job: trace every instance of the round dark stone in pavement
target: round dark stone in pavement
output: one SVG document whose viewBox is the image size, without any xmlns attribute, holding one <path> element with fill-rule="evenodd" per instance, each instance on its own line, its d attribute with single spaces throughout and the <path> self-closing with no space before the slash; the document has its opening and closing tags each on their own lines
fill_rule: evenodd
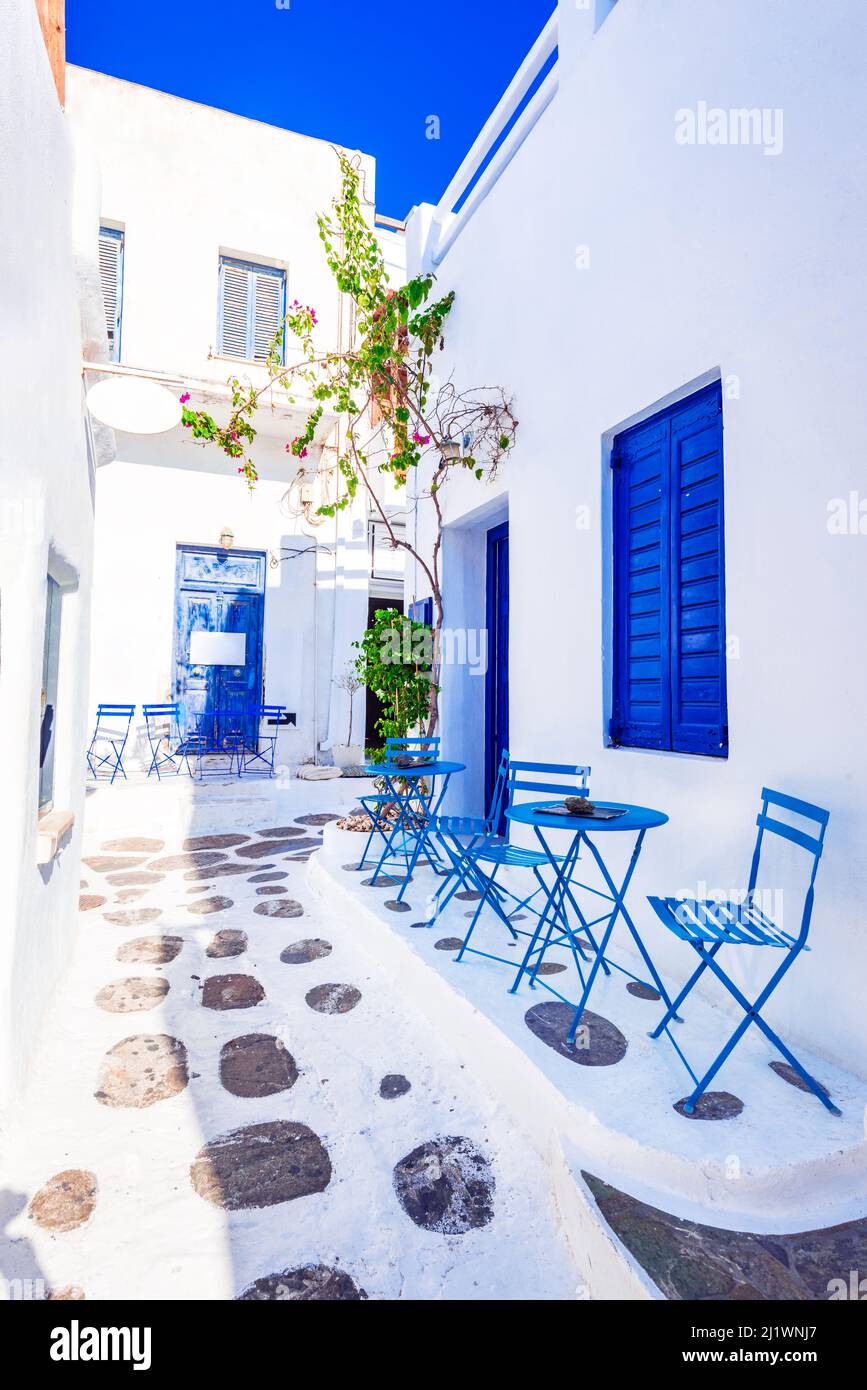
<svg viewBox="0 0 867 1390">
<path fill-rule="evenodd" d="M 248 975 L 231 975 L 211 976 L 205 980 L 202 995 L 202 1005 L 210 1009 L 220 1011 L 243 1009 L 256 1006 L 265 999 L 265 992 L 261 984 L 253 977 Z"/>
<path fill-rule="evenodd" d="M 280 1039 L 266 1034 L 253 1034 L 235 1038 L 224 1045 L 220 1055 L 220 1077 L 223 1087 L 233 1095 L 243 1098 L 262 1098 L 289 1090 L 298 1080 L 298 1072 L 294 1059 Z"/>
<path fill-rule="evenodd" d="M 113 852 L 120 851 L 154 854 L 158 853 L 165 848 L 164 840 L 138 837 L 129 837 L 106 842 L 100 847 L 105 851 Z"/>
<path fill-rule="evenodd" d="M 164 881 L 164 875 L 150 872 L 145 870 L 135 870 L 107 874 L 107 882 L 116 887 L 123 887 L 152 886 Z"/>
<path fill-rule="evenodd" d="M 318 849 L 322 848 L 322 841 L 318 838 L 303 838 L 291 842 L 287 845 L 278 845 L 278 849 L 287 849 L 292 852 L 284 857 L 291 859 L 300 856 L 302 852 Z"/>
<path fill-rule="evenodd" d="M 174 960 L 180 952 L 184 943 L 182 937 L 170 935 L 135 938 L 121 945 L 116 952 L 116 959 L 123 963 L 156 964 L 165 964 Z"/>
<path fill-rule="evenodd" d="M 360 863 L 353 863 L 351 864 L 345 864 L 341 866 L 344 872 L 358 872 L 371 866 L 369 864 L 363 865 Z"/>
<path fill-rule="evenodd" d="M 423 921 L 418 921 L 410 924 L 410 929 L 430 929 L 434 924 L 433 922 Z"/>
<path fill-rule="evenodd" d="M 794 1068 L 789 1064 L 774 1059 L 769 1064 L 770 1068 L 780 1077 L 794 1087 L 809 1094 L 813 1094 L 811 1089 Z M 818 1086 L 826 1095 L 830 1095 L 827 1087 L 817 1080 Z"/>
<path fill-rule="evenodd" d="M 341 819 L 340 813 L 315 813 L 296 818 L 296 824 L 301 826 L 318 827 L 322 827 L 329 823 Z"/>
<path fill-rule="evenodd" d="M 459 951 L 463 944 L 462 938 L 443 938 L 435 943 L 435 950 L 446 952 Z"/>
<path fill-rule="evenodd" d="M 97 895 L 81 895 L 79 898 L 79 911 L 84 912 L 91 911 L 98 907 L 102 906 L 107 900 L 105 897 Z"/>
<path fill-rule="evenodd" d="M 161 977 L 129 977 L 108 984 L 98 991 L 94 1001 L 99 1008 L 111 1013 L 129 1013 L 149 1010 L 159 1005 L 169 991 L 169 982 Z"/>
<path fill-rule="evenodd" d="M 396 1099 L 408 1093 L 411 1088 L 411 1084 L 407 1078 L 400 1074 L 388 1074 L 382 1079 L 379 1089 L 380 1097 L 387 1100 Z"/>
<path fill-rule="evenodd" d="M 222 863 L 228 858 L 226 854 L 214 851 L 192 851 L 170 856 L 152 861 L 149 867 L 154 870 L 168 872 L 179 870 L 201 869 Z"/>
<path fill-rule="evenodd" d="M 353 986 L 346 984 L 324 984 L 311 989 L 305 996 L 306 1002 L 311 1009 L 319 1013 L 333 1015 L 347 1013 L 356 1007 L 362 997 L 361 992 Z"/>
<path fill-rule="evenodd" d="M 326 1266 L 306 1266 L 261 1278 L 239 1295 L 237 1301 L 358 1301 L 367 1300 L 368 1296 L 344 1271 Z"/>
<path fill-rule="evenodd" d="M 329 1184 L 332 1172 L 329 1156 L 317 1135 L 305 1125 L 286 1121 L 275 1121 L 240 1128 L 207 1143 L 200 1151 L 191 1167 L 191 1182 L 197 1194 L 215 1206 L 228 1210 L 264 1208 L 323 1191 Z"/>
<path fill-rule="evenodd" d="M 536 972 L 537 976 L 550 976 L 564 972 L 568 968 L 565 964 L 554 962 L 545 962 L 543 961 Z"/>
<path fill-rule="evenodd" d="M 412 911 L 411 905 L 405 901 L 389 900 L 384 905 L 389 910 L 398 914 Z"/>
<path fill-rule="evenodd" d="M 276 871 L 268 873 L 260 873 L 249 878 L 248 882 L 252 884 L 273 883 L 286 880 L 289 876 L 286 871 Z"/>
<path fill-rule="evenodd" d="M 293 841 L 285 837 L 282 839 L 275 838 L 256 842 L 240 847 L 237 852 L 238 857 L 251 860 L 267 858 L 272 855 L 283 853 L 291 849 L 302 841 Z"/>
<path fill-rule="evenodd" d="M 184 851 L 192 852 L 204 850 L 212 850 L 233 848 L 248 841 L 251 836 L 244 834 L 228 833 L 226 834 L 216 834 L 193 837 L 184 840 L 182 847 Z"/>
<path fill-rule="evenodd" d="M 380 874 L 374 880 L 373 876 L 362 881 L 362 886 L 368 887 L 379 888 L 397 887 L 401 886 L 404 880 L 385 874 Z"/>
<path fill-rule="evenodd" d="M 143 888 L 132 888 L 122 890 L 117 893 L 115 899 L 116 903 L 125 903 L 139 900 L 146 895 L 148 890 Z"/>
<path fill-rule="evenodd" d="M 742 1101 L 731 1093 L 723 1092 L 705 1092 L 699 1099 L 692 1114 L 687 1114 L 684 1108 L 687 1098 L 682 1099 L 672 1106 L 683 1117 L 696 1120 L 723 1120 L 738 1117 L 744 1108 Z"/>
<path fill-rule="evenodd" d="M 206 866 L 191 870 L 184 875 L 186 881 L 208 882 L 219 877 L 230 876 L 249 873 L 250 865 L 229 861 L 230 862 L 210 867 Z M 274 863 L 260 866 L 264 869 L 274 869 Z"/>
<path fill-rule="evenodd" d="M 289 898 L 274 898 L 255 904 L 254 913 L 260 916 L 282 919 L 292 919 L 301 917 L 304 913 L 302 905 L 298 902 Z"/>
<path fill-rule="evenodd" d="M 145 1108 L 179 1093 L 186 1087 L 189 1079 L 186 1048 L 179 1040 L 167 1035 L 134 1035 L 119 1042 L 105 1054 L 98 1076 L 95 1097 L 100 1103 L 113 1108 Z"/>
<path fill-rule="evenodd" d="M 209 915 L 227 910 L 233 906 L 234 901 L 222 896 L 214 896 L 186 904 L 188 911 L 197 915 Z"/>
<path fill-rule="evenodd" d="M 265 896 L 278 896 L 285 893 L 285 888 L 282 884 L 263 885 L 256 889 L 256 896 L 260 897 Z"/>
<path fill-rule="evenodd" d="M 282 963 L 295 965 L 307 963 L 328 957 L 333 949 L 331 943 L 321 939 L 307 939 L 297 941 L 283 950 L 280 957 Z"/>
<path fill-rule="evenodd" d="M 105 920 L 111 924 L 126 927 L 130 926 L 145 925 L 157 920 L 162 914 L 161 909 L 151 908 L 139 908 L 135 909 L 123 909 L 104 914 Z"/>
<path fill-rule="evenodd" d="M 247 935 L 242 931 L 235 929 L 226 929 L 217 932 L 214 936 L 206 949 L 206 955 L 210 958 L 233 958 L 241 955 L 246 951 L 248 943 Z"/>
<path fill-rule="evenodd" d="M 575 1007 L 564 1002 L 550 1001 L 532 1007 L 525 1016 L 525 1023 L 533 1034 L 564 1058 L 583 1066 L 611 1066 L 622 1060 L 627 1050 L 627 1040 L 617 1027 L 608 1020 L 585 1009 L 574 1044 L 570 1046 L 566 1039 L 575 1015 Z"/>
<path fill-rule="evenodd" d="M 661 995 L 654 989 L 638 981 L 630 981 L 626 987 L 628 992 L 639 999 L 657 1002 L 661 1000 Z"/>
<path fill-rule="evenodd" d="M 63 1170 L 52 1176 L 34 1196 L 28 1207 L 28 1215 L 40 1229 L 56 1232 L 68 1232 L 85 1224 L 92 1215 L 96 1204 L 97 1188 L 96 1176 L 88 1170 Z"/>
<path fill-rule="evenodd" d="M 282 827 L 274 827 L 260 830 L 256 832 L 259 836 L 263 838 L 284 839 L 288 837 L 298 837 L 303 836 L 304 832 L 295 826 L 286 826 Z"/>
<path fill-rule="evenodd" d="M 140 856 L 91 856 L 83 859 L 82 863 L 95 872 L 108 874 L 116 871 L 127 870 L 136 868 L 144 863 L 144 857 Z"/>
<path fill-rule="evenodd" d="M 472 1141 L 464 1137 L 445 1136 L 436 1138 L 416 1148 L 395 1165 L 393 1176 L 395 1191 L 402 1208 L 414 1223 L 422 1229 L 445 1235 L 455 1235 L 483 1227 L 494 1218 L 493 1199 L 495 1183 L 488 1161 Z"/>
<path fill-rule="evenodd" d="M 460 891 L 454 895 L 457 900 L 469 902 L 476 902 L 482 899 L 482 893 L 477 891 Z"/>
</svg>

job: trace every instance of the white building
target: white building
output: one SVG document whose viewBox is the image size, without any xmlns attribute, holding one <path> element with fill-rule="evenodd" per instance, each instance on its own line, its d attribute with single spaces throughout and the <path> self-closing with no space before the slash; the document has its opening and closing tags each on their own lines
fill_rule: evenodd
<svg viewBox="0 0 867 1390">
<path fill-rule="evenodd" d="M 363 633 L 372 597 L 402 602 L 402 564 L 393 550 L 372 562 L 375 536 L 363 496 L 334 521 L 315 516 L 323 495 L 315 471 L 332 459 L 339 421 L 325 413 L 301 480 L 286 446 L 304 426 L 309 400 L 303 387 L 259 414 L 254 457 L 260 480 L 251 495 L 233 463 L 213 447 L 196 444 L 182 427 L 156 435 L 117 433 L 117 460 L 98 476 L 91 703 L 136 703 L 137 712 L 128 765 L 147 755 L 140 710 L 143 703 L 239 700 L 284 705 L 290 722 L 280 732 L 276 758 L 285 766 L 315 759 L 347 735 L 348 709 L 332 682 L 354 655 L 350 644 Z M 339 164 L 329 144 L 72 66 L 68 70 L 68 108 L 82 143 L 92 147 L 102 175 L 100 238 L 106 304 L 118 371 L 162 381 L 174 392 L 226 419 L 231 375 L 265 384 L 262 360 L 286 305 L 297 299 L 316 308 L 316 347 L 334 351 L 349 345 L 355 326 L 325 262 L 315 220 L 339 190 Z M 192 666 L 188 635 L 198 627 L 246 631 L 245 665 L 237 670 Z M 403 281 L 402 231 L 383 227 L 379 233 L 396 283 Z M 374 160 L 361 155 L 364 189 L 374 216 Z M 391 491 L 385 502 L 399 512 L 403 498 Z M 362 721 L 362 694 L 356 706 L 356 736 Z M 300 356 L 288 343 L 287 363 Z"/>
<path fill-rule="evenodd" d="M 80 839 L 84 796 L 82 761 L 86 730 L 95 465 L 110 456 L 110 438 L 90 431 L 85 414 L 80 368 L 82 352 L 97 359 L 107 353 L 94 239 L 86 234 L 97 213 L 92 170 L 76 154 L 61 106 L 63 90 L 62 5 L 9 0 L 0 22 L 0 278 L 3 306 L 0 334 L 0 377 L 5 425 L 0 446 L 0 720 L 5 733 L 3 791 L 0 800 L 0 876 L 4 888 L 0 936 L 0 1113 L 20 1089 L 46 1007 L 69 959 L 77 913 Z"/>
<path fill-rule="evenodd" d="M 443 490 L 445 626 L 472 630 L 486 627 L 486 553 L 492 528 L 509 525 L 509 649 L 499 680 L 513 756 L 592 765 L 591 795 L 663 809 L 671 823 L 648 837 L 630 897 L 666 978 L 686 978 L 686 949 L 658 928 L 644 894 L 745 886 L 763 785 L 825 806 L 832 814 L 817 884 L 811 944 L 772 1002 L 771 1020 L 830 1059 L 867 1074 L 863 981 L 866 971 L 867 758 L 859 713 L 867 692 L 864 605 L 867 565 L 864 240 L 867 191 L 860 170 L 867 111 L 867 31 L 859 3 L 794 7 L 785 0 L 697 6 L 693 0 L 606 0 L 578 5 L 564 2 L 438 208 L 416 208 L 407 227 L 410 269 L 435 268 L 441 292 L 457 292 L 441 374 L 464 387 L 495 382 L 513 390 L 520 426 L 516 450 L 491 488 L 459 476 Z M 623 438 L 632 427 L 653 420 L 668 447 L 703 390 L 713 467 L 683 487 L 707 484 L 714 543 L 672 581 L 662 549 L 645 571 L 660 596 L 656 608 L 617 609 L 625 536 L 612 463 L 632 467 L 653 426 Z M 455 809 L 476 810 L 485 795 L 486 682 L 452 665 L 443 671 L 443 744 L 470 769 L 455 783 Z M 456 216 L 453 212 L 503 127 L 553 54 L 553 66 Z M 702 632 L 705 643 L 672 642 L 668 623 Z M 672 493 L 667 453 L 656 494 L 687 511 Z M 745 985 L 767 978 L 766 960 L 743 963 Z M 797 931 L 804 883 L 786 899 Z M 662 627 L 632 621 L 650 610 L 663 617 Z M 654 543 L 670 539 L 664 518 Z"/>
</svg>

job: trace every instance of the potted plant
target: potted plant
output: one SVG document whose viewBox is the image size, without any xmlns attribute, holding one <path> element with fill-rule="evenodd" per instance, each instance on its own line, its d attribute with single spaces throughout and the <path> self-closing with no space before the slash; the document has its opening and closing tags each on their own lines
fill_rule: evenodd
<svg viewBox="0 0 867 1390">
<path fill-rule="evenodd" d="M 334 685 L 348 696 L 349 704 L 349 721 L 347 742 L 343 744 L 333 744 L 332 753 L 335 766 L 342 768 L 357 768 L 364 764 L 364 749 L 362 744 L 353 744 L 354 699 L 362 684 L 354 663 L 350 662 L 341 675 L 334 680 Z"/>
</svg>

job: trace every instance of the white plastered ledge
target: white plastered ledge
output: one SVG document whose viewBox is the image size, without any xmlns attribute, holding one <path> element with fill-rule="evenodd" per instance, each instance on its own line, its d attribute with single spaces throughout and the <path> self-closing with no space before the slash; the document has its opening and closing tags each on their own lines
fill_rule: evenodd
<svg viewBox="0 0 867 1390">
<path fill-rule="evenodd" d="M 59 854 L 75 823 L 74 812 L 62 810 L 52 810 L 40 815 L 38 823 L 37 852 L 37 864 L 42 865 L 48 864 Z"/>
</svg>

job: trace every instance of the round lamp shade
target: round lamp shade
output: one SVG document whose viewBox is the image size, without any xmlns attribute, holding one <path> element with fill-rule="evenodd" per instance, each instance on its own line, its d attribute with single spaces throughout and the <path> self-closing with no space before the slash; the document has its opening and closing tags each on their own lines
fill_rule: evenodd
<svg viewBox="0 0 867 1390">
<path fill-rule="evenodd" d="M 87 393 L 87 406 L 93 416 L 102 423 L 116 430 L 136 434 L 153 434 L 165 432 L 176 427 L 182 419 L 182 410 L 178 397 L 156 382 L 132 377 L 110 377 L 92 386 Z"/>
</svg>

